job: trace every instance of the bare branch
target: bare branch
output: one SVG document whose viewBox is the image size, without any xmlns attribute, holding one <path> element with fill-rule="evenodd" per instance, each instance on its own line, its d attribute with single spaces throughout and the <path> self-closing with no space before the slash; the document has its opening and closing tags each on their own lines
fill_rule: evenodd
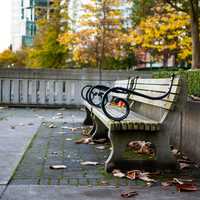
<svg viewBox="0 0 200 200">
<path fill-rule="evenodd" d="M 174 8 L 178 11 L 187 12 L 186 10 L 180 7 L 176 4 L 176 0 L 174 4 L 171 0 L 165 0 L 166 3 L 170 5 L 170 6 Z"/>
</svg>

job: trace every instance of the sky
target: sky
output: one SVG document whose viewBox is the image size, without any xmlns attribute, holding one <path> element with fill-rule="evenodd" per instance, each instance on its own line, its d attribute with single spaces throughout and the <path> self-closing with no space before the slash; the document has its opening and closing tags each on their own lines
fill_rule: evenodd
<svg viewBox="0 0 200 200">
<path fill-rule="evenodd" d="M 11 42 L 11 0 L 0 0 L 0 52 L 1 52 L 9 46 Z"/>
</svg>

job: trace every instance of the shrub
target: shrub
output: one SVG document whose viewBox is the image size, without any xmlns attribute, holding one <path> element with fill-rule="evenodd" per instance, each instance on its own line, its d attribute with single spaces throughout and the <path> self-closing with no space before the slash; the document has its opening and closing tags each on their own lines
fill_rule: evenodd
<svg viewBox="0 0 200 200">
<path fill-rule="evenodd" d="M 153 73 L 153 77 L 158 78 L 165 78 L 170 77 L 174 72 L 177 75 L 179 75 L 186 79 L 187 82 L 188 92 L 189 95 L 192 95 L 200 97 L 200 70 L 186 70 L 188 71 L 182 70 L 178 70 L 180 71 L 161 71 Z"/>
</svg>

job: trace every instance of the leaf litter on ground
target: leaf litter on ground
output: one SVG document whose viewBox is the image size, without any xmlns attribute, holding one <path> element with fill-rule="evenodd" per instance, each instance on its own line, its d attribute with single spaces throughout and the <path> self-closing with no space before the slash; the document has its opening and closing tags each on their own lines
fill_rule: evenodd
<svg viewBox="0 0 200 200">
<path fill-rule="evenodd" d="M 82 138 L 78 140 L 75 141 L 76 144 L 90 144 L 92 142 L 92 138 L 88 137 L 90 138 Z"/>
<path fill-rule="evenodd" d="M 118 169 L 114 169 L 112 172 L 113 176 L 117 177 L 122 178 L 126 177 L 125 173 L 123 173 L 119 170 Z"/>
<path fill-rule="evenodd" d="M 57 126 L 53 123 L 51 123 L 47 126 L 50 128 L 56 128 Z"/>
<path fill-rule="evenodd" d="M 67 168 L 66 165 L 52 165 L 48 168 L 57 170 L 62 169 L 66 169 Z"/>
<path fill-rule="evenodd" d="M 176 185 L 176 187 L 177 191 L 181 192 L 188 191 L 196 191 L 198 190 L 197 186 L 193 181 L 192 179 L 182 179 L 174 178 L 173 180 Z"/>
<path fill-rule="evenodd" d="M 104 146 L 97 146 L 94 148 L 101 150 L 105 150 L 107 148 Z"/>
<path fill-rule="evenodd" d="M 66 141 L 72 141 L 72 138 L 65 138 Z"/>
<path fill-rule="evenodd" d="M 139 194 L 135 191 L 125 191 L 127 192 L 122 192 L 121 195 L 121 197 L 125 198 L 129 198 L 137 195 Z"/>
<path fill-rule="evenodd" d="M 150 142 L 142 141 L 132 141 L 128 143 L 128 147 L 133 150 L 137 152 L 138 153 L 144 154 L 153 155 L 155 154 L 155 150 L 152 148 L 152 144 Z"/>
<path fill-rule="evenodd" d="M 91 161 L 84 161 L 80 163 L 81 165 L 88 166 L 94 166 L 99 165 L 99 162 Z"/>
</svg>

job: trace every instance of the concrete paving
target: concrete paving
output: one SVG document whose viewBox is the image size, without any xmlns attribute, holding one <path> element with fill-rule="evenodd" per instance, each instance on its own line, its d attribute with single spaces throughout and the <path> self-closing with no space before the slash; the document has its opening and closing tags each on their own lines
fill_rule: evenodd
<svg viewBox="0 0 200 200">
<path fill-rule="evenodd" d="M 80 122 L 83 118 L 83 111 L 81 116 L 80 112 L 72 110 L 67 110 L 69 111 L 58 109 L 53 110 L 47 109 L 29 109 L 17 108 L 19 109 L 13 108 L 2 108 L 0 111 L 0 121 L 1 119 L 0 128 L 0 161 L 1 159 L 0 166 L 0 184 L 8 184 L 8 183 L 14 172 L 23 155 L 30 143 L 42 121 L 65 121 L 67 120 L 73 122 L 76 120 Z M 56 113 L 61 112 L 65 115 L 62 119 L 56 119 Z"/>
<path fill-rule="evenodd" d="M 43 109 L 20 109 L 12 108 L 10 109 L 0 109 L 0 199 L 3 200 L 61 200 L 78 200 L 82 199 L 87 200 L 96 200 L 100 199 L 111 200 L 118 200 L 124 199 L 119 195 L 124 191 L 137 191 L 138 195 L 129 199 L 144 200 L 200 200 L 200 191 L 194 192 L 177 192 L 174 186 L 167 188 L 163 188 L 157 184 L 151 187 L 144 187 L 136 185 L 130 186 L 104 186 L 104 187 L 97 185 L 92 187 L 88 185 L 80 186 L 73 184 L 72 185 L 68 184 L 62 185 L 62 182 L 49 184 L 44 182 L 42 183 L 34 182 L 34 176 L 28 183 L 27 181 L 19 183 L 12 184 L 13 174 L 16 168 L 22 159 L 27 148 L 32 140 L 38 149 L 39 147 L 38 142 L 43 140 L 37 140 L 38 131 L 40 131 L 39 127 L 41 127 L 41 122 L 46 121 L 56 121 L 56 123 L 61 123 L 65 122 L 74 124 L 82 122 L 84 117 L 84 112 L 77 110 L 65 110 L 57 109 L 53 110 Z M 54 149 L 59 141 L 62 141 L 52 132 L 53 137 L 49 137 L 49 153 L 54 151 L 59 153 L 58 149 Z M 59 112 L 62 112 L 64 117 L 62 119 L 58 119 L 55 114 Z M 93 172 L 90 175 L 91 170 L 89 168 L 87 175 L 97 176 Z M 55 157 L 48 157 L 52 159 L 50 163 L 47 163 L 47 168 L 54 160 Z M 72 137 L 73 133 L 69 133 L 63 137 Z M 72 145 L 69 140 L 65 145 Z M 90 154 L 90 149 L 88 149 L 88 153 L 86 152 L 86 156 Z M 69 146 L 63 146 L 65 150 Z M 87 145 L 83 148 L 90 148 Z M 37 154 L 28 154 L 32 156 Z M 58 132 L 61 130 L 54 129 Z M 59 145 L 58 148 L 60 148 L 62 144 Z M 55 177 L 57 179 L 57 171 Z M 52 174 L 48 174 L 49 178 Z M 68 150 L 69 154 L 72 151 Z M 71 175 L 70 170 L 68 175 Z M 32 171 L 34 173 L 34 166 Z M 76 145 L 75 148 L 79 148 Z M 78 175 L 75 172 L 74 175 Z M 24 173 L 27 175 L 25 170 Z"/>
<path fill-rule="evenodd" d="M 123 199 L 121 196 L 121 192 L 130 191 L 136 191 L 139 195 L 129 199 L 142 200 L 199 200 L 200 196 L 200 192 L 186 193 L 181 192 L 176 192 L 174 188 L 167 189 L 161 189 L 160 187 L 142 188 L 132 187 L 134 188 L 127 188 L 121 187 L 123 188 L 107 187 L 95 187 L 91 188 L 89 187 L 57 186 L 31 186 L 33 185 L 25 186 L 22 185 L 18 186 L 9 186 L 2 198 L 2 200 L 28 200 L 26 199 L 33 200 L 81 200 L 79 199 L 88 200 L 97 200 L 101 199 L 108 200 L 119 200 Z"/>
<path fill-rule="evenodd" d="M 6 185 L 0 185 L 0 199 L 2 195 L 2 194 L 6 187 Z"/>
</svg>

